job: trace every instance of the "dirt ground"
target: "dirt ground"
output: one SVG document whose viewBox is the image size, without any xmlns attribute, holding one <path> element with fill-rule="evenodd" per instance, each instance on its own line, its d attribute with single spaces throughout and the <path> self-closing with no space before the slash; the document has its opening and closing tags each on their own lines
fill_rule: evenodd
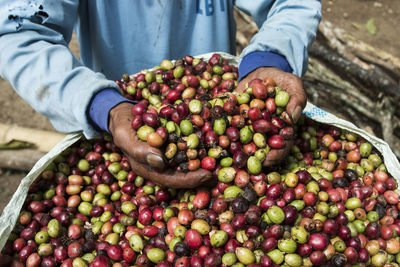
<svg viewBox="0 0 400 267">
<path fill-rule="evenodd" d="M 388 52 L 399 58 L 400 56 L 400 29 L 398 24 L 400 21 L 400 1 L 396 0 L 382 0 L 378 1 L 368 0 L 330 0 L 328 1 L 323 1 L 323 19 L 330 21 L 335 25 L 346 30 L 357 38 L 376 47 Z M 370 34 L 366 29 L 365 25 L 369 19 L 373 19 L 376 27 L 376 34 L 374 35 Z"/>
<path fill-rule="evenodd" d="M 352 34 L 359 39 L 372 45 L 380 48 L 400 58 L 400 27 L 396 24 L 400 22 L 400 0 L 382 0 L 378 1 L 368 0 L 331 0 L 329 1 L 323 1 L 323 18 L 344 29 Z M 19 96 L 15 93 L 10 85 L 5 81 L 0 78 L 0 123 L 15 124 L 20 126 L 48 130 L 55 130 L 45 117 L 37 113 Z M 3 209 L 15 191 L 21 179 L 26 174 L 18 171 L 6 170 L 0 170 L 0 214 Z M 376 34 L 370 34 L 367 30 L 365 26 L 369 19 L 374 19 L 374 23 L 376 27 Z M 71 49 L 78 54 L 78 46 L 75 38 L 70 45 Z M 244 25 L 238 25 L 239 30 Z"/>
</svg>

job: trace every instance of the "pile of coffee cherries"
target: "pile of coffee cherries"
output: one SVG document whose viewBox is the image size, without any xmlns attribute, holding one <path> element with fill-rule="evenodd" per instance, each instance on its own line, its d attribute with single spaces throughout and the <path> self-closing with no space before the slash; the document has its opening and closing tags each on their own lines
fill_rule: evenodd
<svg viewBox="0 0 400 267">
<path fill-rule="evenodd" d="M 283 147 L 285 139 L 291 139 L 293 135 L 293 129 L 291 120 L 285 110 L 290 98 L 288 93 L 276 86 L 274 81 L 268 77 L 263 80 L 255 79 L 248 83 L 244 92 L 239 93 L 234 91 L 237 84 L 237 69 L 231 65 L 218 54 L 214 54 L 208 62 L 188 56 L 173 63 L 168 60 L 164 60 L 157 69 L 131 77 L 125 75 L 120 83 L 121 88 L 130 97 L 139 102 L 131 109 L 134 116 L 132 126 L 137 132 L 139 138 L 153 146 L 161 148 L 169 162 L 169 166 L 181 171 L 193 171 L 201 168 L 212 171 L 221 167 L 225 169 L 221 173 L 230 172 L 225 180 L 232 179 L 232 164 L 252 174 L 261 174 L 262 163 L 270 149 L 279 149 Z"/>
<path fill-rule="evenodd" d="M 0 266 L 57 266 L 68 267 L 133 266 L 238 266 L 300 266 L 400 266 L 400 225 L 398 183 L 387 171 L 382 157 L 369 142 L 355 134 L 302 117 L 295 126 L 285 119 L 286 95 L 281 106 L 279 95 L 284 90 L 278 89 L 270 79 L 252 81 L 244 93 L 236 94 L 232 91 L 236 83 L 236 69 L 215 55 L 208 63 L 189 57 L 174 64 L 164 60 L 159 71 L 146 72 L 133 77 L 126 76 L 119 82 L 124 92 L 140 102 L 131 110 L 135 115 L 133 125 L 141 139 L 163 150 L 173 167 L 183 171 L 193 171 L 191 160 L 199 160 L 201 168 L 212 171 L 218 183 L 213 188 L 198 188 L 191 190 L 164 188 L 133 172 L 127 159 L 107 136 L 99 140 L 81 140 L 59 155 L 31 186 L 17 223 L 0 255 Z M 278 166 L 263 168 L 261 163 L 269 148 L 274 148 L 274 135 L 294 139 L 294 144 L 288 156 Z M 222 86 L 228 78 L 213 82 L 203 77 L 219 71 L 217 65 L 224 71 L 216 75 L 223 77 L 227 73 L 232 73 L 233 88 Z M 187 87 L 184 76 L 195 76 L 201 86 Z M 155 145 L 149 137 L 152 132 L 162 137 L 161 145 Z M 260 120 L 269 125 L 268 131 L 258 130 L 256 122 Z M 259 96 L 255 87 L 269 88 L 265 96 Z M 155 82 L 168 89 L 150 90 Z M 169 92 L 180 93 L 177 99 L 166 98 Z M 165 107 L 171 108 L 171 115 L 160 115 Z M 189 88 L 196 93 L 188 98 L 184 92 Z M 231 135 L 227 129 L 237 129 L 239 137 Z M 270 111 L 267 101 L 273 102 L 276 110 Z M 184 120 L 191 124 L 193 131 L 187 131 Z M 207 142 L 209 133 L 215 136 L 213 143 Z M 205 70 L 195 70 L 198 64 L 206 65 Z M 184 103 L 189 110 L 183 113 L 180 108 Z M 167 148 L 174 145 L 177 150 L 173 154 Z M 204 121 L 202 126 L 195 121 L 200 117 Z M 240 124 L 235 124 L 235 116 L 240 116 Z M 183 68 L 183 76 L 174 73 Z M 144 117 L 156 115 L 156 121 Z M 171 84 L 174 79 L 180 79 L 181 83 Z M 175 160 L 179 153 L 185 160 Z M 261 116 L 253 117 L 252 113 L 260 112 Z M 237 160 L 239 152 L 245 160 Z M 249 100 L 241 103 L 241 96 Z M 173 122 L 174 130 L 168 128 Z M 183 91 L 177 87 L 186 86 Z M 291 133 L 285 135 L 283 129 Z"/>
</svg>

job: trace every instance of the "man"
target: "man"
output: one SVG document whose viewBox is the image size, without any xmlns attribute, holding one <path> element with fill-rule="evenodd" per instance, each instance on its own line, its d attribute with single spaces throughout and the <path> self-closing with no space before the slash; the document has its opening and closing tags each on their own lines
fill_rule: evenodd
<svg viewBox="0 0 400 267">
<path fill-rule="evenodd" d="M 87 138 L 95 137 L 102 130 L 108 131 L 114 136 L 114 141 L 129 159 L 133 170 L 139 175 L 149 178 L 158 183 L 172 187 L 195 187 L 211 178 L 211 173 L 201 170 L 184 174 L 167 169 L 160 151 L 140 141 L 130 126 L 132 115 L 130 111 L 132 104 L 121 97 L 115 82 L 123 73 L 134 73 L 159 64 L 162 59 L 175 59 L 189 54 L 194 55 L 216 51 L 235 53 L 235 25 L 233 15 L 233 5 L 252 16 L 260 29 L 242 53 L 239 68 L 240 81 L 238 90 L 243 90 L 245 83 L 254 78 L 272 77 L 279 86 L 288 91 L 292 97 L 286 109 L 293 121 L 297 120 L 306 104 L 306 97 L 299 77 L 305 72 L 307 65 L 307 50 L 314 39 L 321 14 L 321 2 L 316 0 L 195 0 L 117 0 L 0 0 L 0 73 L 33 108 L 48 117 L 56 129 L 63 132 L 82 131 Z M 277 163 L 290 149 L 291 144 L 287 143 L 283 149 L 270 152 L 264 163 L 265 167 Z M 77 33 L 81 51 L 81 61 L 74 57 L 67 47 L 74 28 Z"/>
</svg>

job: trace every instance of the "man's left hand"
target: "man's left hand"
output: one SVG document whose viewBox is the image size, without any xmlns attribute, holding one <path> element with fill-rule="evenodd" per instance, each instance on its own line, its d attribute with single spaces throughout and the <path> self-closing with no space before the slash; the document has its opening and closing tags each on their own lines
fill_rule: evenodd
<svg viewBox="0 0 400 267">
<path fill-rule="evenodd" d="M 303 109 L 305 108 L 307 100 L 301 79 L 297 76 L 274 67 L 260 67 L 255 70 L 242 79 L 238 85 L 236 91 L 241 92 L 245 92 L 245 84 L 256 78 L 263 80 L 265 78 L 272 78 L 279 87 L 289 93 L 290 99 L 286 107 L 286 111 L 289 115 L 293 123 L 296 123 L 300 116 Z M 264 167 L 272 166 L 278 164 L 289 152 L 293 144 L 293 140 L 285 140 L 285 146 L 281 149 L 273 149 L 268 153 L 264 162 Z"/>
</svg>

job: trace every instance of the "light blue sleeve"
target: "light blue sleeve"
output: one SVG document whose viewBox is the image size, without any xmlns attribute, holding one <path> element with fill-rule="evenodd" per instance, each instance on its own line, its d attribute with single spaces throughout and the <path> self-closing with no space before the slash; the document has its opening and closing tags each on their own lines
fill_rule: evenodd
<svg viewBox="0 0 400 267">
<path fill-rule="evenodd" d="M 318 0 L 254 0 L 250 1 L 246 0 L 236 0 L 235 5 L 244 12 L 252 16 L 259 28 L 259 32 L 252 38 L 249 45 L 245 48 L 240 56 L 242 58 L 251 52 L 260 51 L 267 51 L 277 53 L 285 57 L 292 69 L 294 74 L 301 76 L 306 72 L 308 61 L 308 48 L 315 39 L 317 28 L 321 18 L 321 2 Z"/>
<path fill-rule="evenodd" d="M 114 88 L 119 89 L 115 82 L 106 79 L 103 74 L 94 72 L 85 66 L 72 54 L 67 45 L 72 35 L 72 31 L 77 19 L 79 0 L 0 0 L 0 75 L 10 82 L 19 95 L 37 111 L 45 115 L 58 131 L 65 132 L 83 131 L 86 137 L 91 138 L 99 134 L 89 123 L 86 112 L 92 97 L 97 91 L 106 88 Z"/>
</svg>

